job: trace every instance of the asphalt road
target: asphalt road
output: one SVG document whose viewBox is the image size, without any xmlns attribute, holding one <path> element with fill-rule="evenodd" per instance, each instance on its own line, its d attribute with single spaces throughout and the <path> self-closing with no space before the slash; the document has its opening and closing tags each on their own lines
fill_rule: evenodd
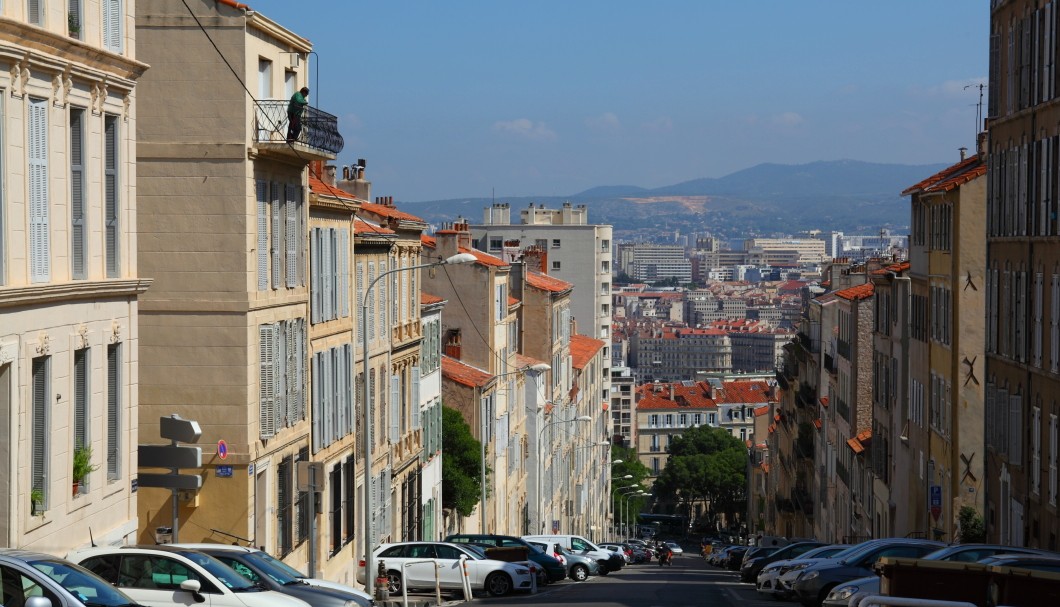
<svg viewBox="0 0 1060 607">
<path fill-rule="evenodd" d="M 620 571 L 601 577 L 594 577 L 582 583 L 566 581 L 548 586 L 536 594 L 522 593 L 503 598 L 479 598 L 474 602 L 489 607 L 539 605 L 575 605 L 589 607 L 775 607 L 782 604 L 771 599 L 760 597 L 752 584 L 739 583 L 737 572 L 725 571 L 708 565 L 701 556 L 683 555 L 674 559 L 674 565 L 660 568 L 656 563 L 627 566 Z"/>
</svg>

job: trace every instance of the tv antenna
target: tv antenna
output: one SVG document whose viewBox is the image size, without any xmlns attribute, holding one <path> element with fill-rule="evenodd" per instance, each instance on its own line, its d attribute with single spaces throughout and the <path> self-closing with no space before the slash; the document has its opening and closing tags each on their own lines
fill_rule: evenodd
<svg viewBox="0 0 1060 607">
<path fill-rule="evenodd" d="M 987 86 L 981 82 L 980 83 L 967 85 L 963 87 L 966 90 L 970 88 L 978 88 L 979 92 L 979 99 L 977 104 L 975 135 L 977 137 L 982 127 L 982 114 L 984 90 Z"/>
</svg>

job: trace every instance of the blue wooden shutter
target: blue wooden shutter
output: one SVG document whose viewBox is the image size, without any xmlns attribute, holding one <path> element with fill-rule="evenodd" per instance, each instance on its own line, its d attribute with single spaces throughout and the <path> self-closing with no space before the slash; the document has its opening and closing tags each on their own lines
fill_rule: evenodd
<svg viewBox="0 0 1060 607">
<path fill-rule="evenodd" d="M 29 239 L 30 249 L 30 273 L 32 282 L 47 282 L 50 278 L 50 240 L 48 178 L 47 119 L 48 101 L 43 99 L 31 99 L 29 103 L 28 140 L 29 201 L 30 229 Z"/>
<path fill-rule="evenodd" d="M 115 278 L 120 276 L 120 224 L 119 217 L 120 205 L 118 179 L 118 120 L 116 116 L 108 115 L 105 119 L 104 189 L 105 195 L 105 234 L 106 274 L 108 278 Z"/>
<path fill-rule="evenodd" d="M 71 233 L 71 268 L 73 279 L 83 279 L 87 277 L 86 264 L 85 209 L 84 182 L 84 109 L 72 108 L 70 112 L 70 181 Z M 71 4 L 79 4 L 75 1 Z"/>
</svg>

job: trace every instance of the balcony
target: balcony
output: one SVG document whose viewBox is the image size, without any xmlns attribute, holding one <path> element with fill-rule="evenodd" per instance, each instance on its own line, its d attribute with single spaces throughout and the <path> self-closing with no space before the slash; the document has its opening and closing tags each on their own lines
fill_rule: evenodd
<svg viewBox="0 0 1060 607">
<path fill-rule="evenodd" d="M 254 133 L 254 141 L 259 152 L 268 152 L 302 157 L 306 160 L 333 160 L 344 147 L 344 141 L 337 128 L 337 117 L 311 106 L 307 106 L 302 121 L 302 129 L 297 140 L 288 145 L 286 137 L 288 127 L 287 108 L 288 100 L 261 100 L 256 102 L 253 127 Z"/>
<path fill-rule="evenodd" d="M 807 408 L 814 409 L 817 402 L 816 390 L 810 385 L 805 383 L 801 383 L 798 391 L 796 394 L 795 405 L 801 408 Z"/>
<path fill-rule="evenodd" d="M 801 510 L 804 515 L 812 517 L 813 513 L 813 501 L 809 492 L 804 488 L 797 487 L 791 490 L 790 499 L 795 509 Z"/>
</svg>

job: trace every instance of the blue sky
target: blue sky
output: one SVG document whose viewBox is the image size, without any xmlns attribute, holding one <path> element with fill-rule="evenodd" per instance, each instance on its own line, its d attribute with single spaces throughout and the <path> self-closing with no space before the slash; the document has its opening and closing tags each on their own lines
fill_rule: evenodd
<svg viewBox="0 0 1060 607">
<path fill-rule="evenodd" d="M 311 104 L 336 115 L 346 143 L 339 165 L 366 158 L 374 194 L 407 201 L 496 196 L 569 195 L 599 185 L 661 186 L 702 177 L 718 177 L 764 162 L 791 164 L 842 159 L 911 164 L 956 162 L 959 146 L 974 148 L 978 89 L 964 87 L 987 80 L 989 9 L 986 0 L 891 0 L 887 2 L 803 0 L 707 0 L 636 2 L 623 0 L 435 1 L 246 0 L 250 6 L 313 42 L 319 57 L 319 79 L 311 65 Z"/>
</svg>

